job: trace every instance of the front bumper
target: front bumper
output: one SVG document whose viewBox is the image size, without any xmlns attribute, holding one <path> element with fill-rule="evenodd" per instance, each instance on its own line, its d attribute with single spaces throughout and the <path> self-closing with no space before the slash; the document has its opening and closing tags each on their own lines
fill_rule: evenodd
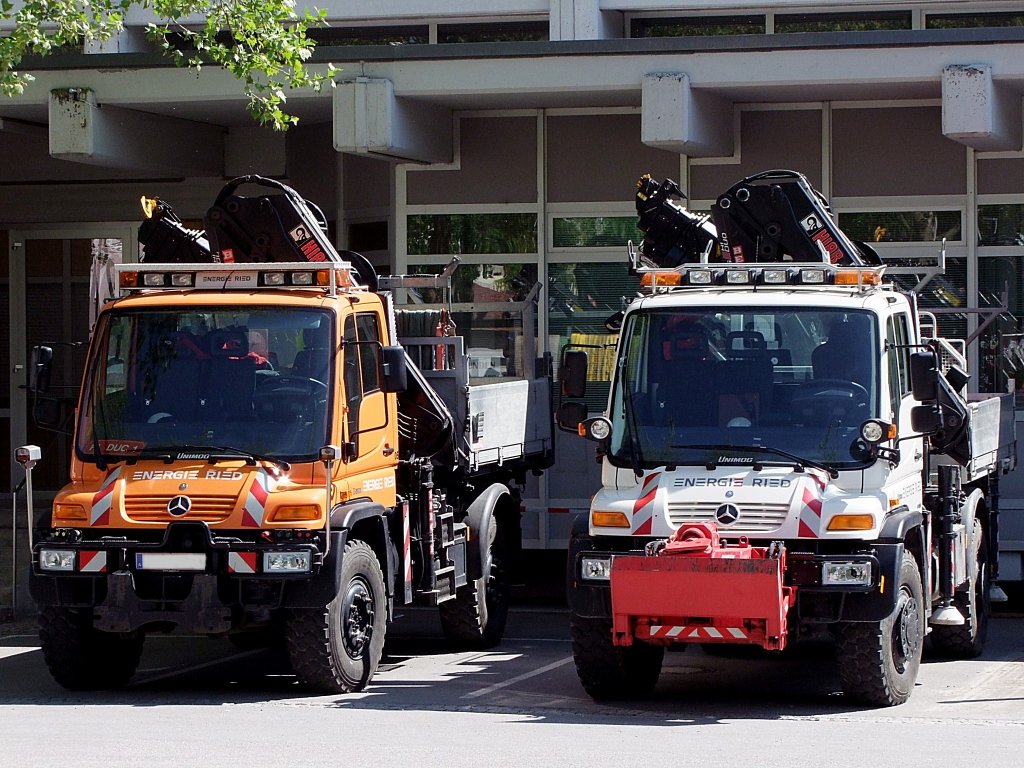
<svg viewBox="0 0 1024 768">
<path fill-rule="evenodd" d="M 257 535 L 213 533 L 205 523 L 171 523 L 159 541 L 139 539 L 137 531 L 105 531 L 103 538 L 48 537 L 36 543 L 29 580 L 30 593 L 39 606 L 94 608 L 95 626 L 103 631 L 130 632 L 150 624 L 172 624 L 199 633 L 222 633 L 243 625 L 253 616 L 265 616 L 272 610 L 285 607 L 314 607 L 326 605 L 336 592 L 346 532 L 333 531 L 329 555 L 323 558 L 323 535 L 299 542 L 266 540 Z M 309 557 L 310 571 L 272 572 L 265 570 L 266 553 L 300 552 Z M 45 549 L 72 552 L 73 569 L 65 571 L 42 570 L 38 554 Z"/>
<path fill-rule="evenodd" d="M 586 539 L 570 550 L 568 593 L 570 608 L 577 616 L 612 619 L 616 644 L 627 645 L 635 639 L 650 642 L 710 642 L 749 643 L 772 649 L 783 648 L 792 625 L 880 621 L 893 611 L 903 544 L 872 544 L 869 551 L 814 554 L 780 551 L 777 557 L 648 557 L 642 551 L 616 552 L 599 549 L 600 540 Z M 821 576 L 827 563 L 863 563 L 870 568 L 870 584 L 825 584 Z M 611 558 L 611 578 L 605 581 L 584 578 L 580 565 L 586 558 Z"/>
</svg>

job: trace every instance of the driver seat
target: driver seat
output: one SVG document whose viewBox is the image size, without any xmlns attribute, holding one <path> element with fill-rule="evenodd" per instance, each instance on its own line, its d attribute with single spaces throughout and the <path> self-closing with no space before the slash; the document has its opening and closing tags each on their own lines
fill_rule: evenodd
<svg viewBox="0 0 1024 768">
<path fill-rule="evenodd" d="M 867 322 L 865 318 L 852 317 L 842 322 L 838 321 L 834 323 L 825 342 L 813 350 L 811 357 L 813 375 L 815 379 L 836 379 L 856 383 L 870 391 L 871 381 L 871 364 L 869 352 L 870 348 Z"/>
</svg>

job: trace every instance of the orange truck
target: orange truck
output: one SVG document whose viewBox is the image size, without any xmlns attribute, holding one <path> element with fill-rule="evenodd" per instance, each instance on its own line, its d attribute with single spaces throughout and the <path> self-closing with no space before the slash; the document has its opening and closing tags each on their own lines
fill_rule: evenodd
<svg viewBox="0 0 1024 768">
<path fill-rule="evenodd" d="M 143 263 L 117 267 L 117 295 L 103 307 L 96 324 L 77 404 L 69 483 L 56 495 L 50 516 L 34 524 L 30 589 L 39 607 L 42 651 L 54 679 L 69 689 L 124 686 L 137 668 L 146 633 L 171 629 L 246 639 L 284 636 L 295 674 L 315 691 L 346 692 L 365 688 L 377 668 L 389 623 L 399 605 L 437 605 L 446 638 L 462 646 L 487 647 L 501 640 L 507 616 L 509 573 L 519 549 L 520 490 L 528 474 L 549 466 L 552 448 L 550 385 L 547 375 L 473 379 L 462 337 L 422 330 L 441 312 L 396 309 L 394 295 L 450 286 L 451 269 L 440 275 L 376 277 L 363 259 L 343 260 L 321 234 L 316 249 L 296 242 L 299 253 L 320 252 L 326 259 L 302 260 L 276 236 L 251 239 L 268 247 L 256 257 L 233 242 L 230 263 L 225 258 L 230 233 L 208 215 L 209 258 L 203 263 L 158 263 L 167 240 L 149 234 Z M 31 378 L 38 422 L 57 423 L 46 389 L 52 349 L 35 349 Z M 204 256 L 206 240 L 185 237 L 192 258 Z M 280 227 L 281 211 L 250 226 Z"/>
</svg>

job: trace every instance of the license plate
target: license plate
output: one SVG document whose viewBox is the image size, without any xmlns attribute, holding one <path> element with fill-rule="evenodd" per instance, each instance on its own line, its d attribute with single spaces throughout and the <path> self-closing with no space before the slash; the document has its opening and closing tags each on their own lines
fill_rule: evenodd
<svg viewBox="0 0 1024 768">
<path fill-rule="evenodd" d="M 206 553 L 173 553 L 155 552 L 153 553 L 136 553 L 136 569 L 142 570 L 204 571 L 206 567 Z"/>
</svg>

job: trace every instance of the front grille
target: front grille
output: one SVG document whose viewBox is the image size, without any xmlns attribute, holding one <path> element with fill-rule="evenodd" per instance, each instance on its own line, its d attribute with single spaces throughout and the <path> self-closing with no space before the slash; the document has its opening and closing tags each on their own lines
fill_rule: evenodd
<svg viewBox="0 0 1024 768">
<path fill-rule="evenodd" d="M 785 521 L 789 512 L 789 503 L 731 503 L 740 511 L 739 520 L 731 526 L 719 528 L 724 533 L 731 530 L 747 532 L 770 532 L 778 529 Z M 668 521 L 672 526 L 677 527 L 684 523 L 701 522 L 717 522 L 715 514 L 717 509 L 722 506 L 722 502 L 690 502 L 674 503 L 670 502 L 667 506 Z"/>
<path fill-rule="evenodd" d="M 195 520 L 211 522 L 223 520 L 229 517 L 233 510 L 236 502 L 236 497 L 229 496 L 198 495 L 190 497 L 192 504 L 190 511 L 182 517 L 177 517 L 168 513 L 167 506 L 171 496 L 140 496 L 136 495 L 125 498 L 125 513 L 128 518 L 141 522 L 168 522 L 176 520 Z"/>
</svg>

